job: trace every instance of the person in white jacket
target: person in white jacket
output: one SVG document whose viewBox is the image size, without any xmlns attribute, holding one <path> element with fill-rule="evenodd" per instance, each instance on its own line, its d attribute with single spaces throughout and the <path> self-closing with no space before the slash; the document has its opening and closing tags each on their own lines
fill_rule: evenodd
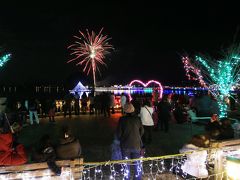
<svg viewBox="0 0 240 180">
<path fill-rule="evenodd" d="M 154 126 L 154 122 L 152 117 L 153 111 L 153 107 L 151 107 L 151 105 L 150 101 L 147 100 L 143 102 L 143 105 L 140 110 L 140 116 L 142 123 L 142 124 L 144 128 L 144 132 L 142 140 L 144 145 L 146 144 L 150 144 L 152 140 L 152 130 Z"/>
<path fill-rule="evenodd" d="M 194 135 L 188 144 L 186 144 L 180 149 L 180 153 L 182 153 L 194 151 L 193 153 L 185 155 L 187 156 L 187 159 L 181 167 L 183 173 L 187 173 L 187 178 L 195 177 L 198 178 L 204 178 L 208 177 L 208 171 L 206 166 L 207 156 L 207 150 L 200 150 L 209 147 L 209 144 L 210 142 L 208 137 L 204 135 Z"/>
</svg>

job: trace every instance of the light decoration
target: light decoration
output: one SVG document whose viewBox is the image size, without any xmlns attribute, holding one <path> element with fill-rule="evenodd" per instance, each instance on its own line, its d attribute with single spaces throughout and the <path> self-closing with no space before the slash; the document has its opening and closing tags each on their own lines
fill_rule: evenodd
<svg viewBox="0 0 240 180">
<path fill-rule="evenodd" d="M 203 81 L 203 77 L 201 73 L 201 70 L 193 65 L 190 60 L 188 56 L 184 56 L 183 58 L 182 56 L 182 61 L 184 65 L 184 68 L 186 72 L 186 76 L 188 77 L 188 80 L 199 81 L 200 85 L 204 87 L 208 87 L 207 86 L 204 80 Z"/>
<path fill-rule="evenodd" d="M 13 179 L 31 180 L 36 180 L 34 179 L 41 180 L 46 180 L 55 179 L 56 177 L 53 177 L 52 174 L 51 170 L 46 170 L 43 172 L 43 176 L 40 175 L 40 173 L 38 173 L 38 177 L 35 178 L 33 175 L 34 173 L 34 171 L 30 171 L 18 172 L 15 174 L 8 174 L 4 175 L 0 174 L 0 180 Z M 62 180 L 67 180 L 65 179 L 74 180 L 72 171 L 71 171 L 70 167 L 62 167 L 62 171 L 60 176 L 58 176 L 57 179 Z M 36 173 L 35 174 L 36 176 Z"/>
<path fill-rule="evenodd" d="M 130 88 L 128 89 L 132 88 L 133 84 L 139 84 L 143 86 L 144 88 L 149 87 L 150 84 L 156 84 L 158 86 L 159 98 L 160 100 L 162 97 L 163 92 L 163 88 L 161 84 L 161 83 L 155 80 L 150 80 L 146 83 L 142 82 L 144 81 L 138 80 L 134 80 L 130 82 L 129 86 Z M 131 101 L 132 99 L 130 91 L 129 92 L 129 100 Z"/>
<path fill-rule="evenodd" d="M 87 76 L 91 70 L 93 74 L 94 88 L 96 87 L 96 72 L 97 70 L 100 74 L 100 68 L 99 70 L 98 64 L 105 65 L 106 67 L 106 63 L 104 61 L 106 55 L 110 53 L 110 50 L 114 49 L 113 48 L 113 46 L 107 42 L 111 39 L 106 35 L 102 35 L 103 27 L 97 35 L 93 30 L 91 33 L 87 30 L 85 35 L 83 32 L 79 31 L 80 36 L 72 36 L 76 39 L 73 44 L 68 47 L 72 52 L 69 54 L 75 57 L 71 59 L 66 63 L 69 63 L 73 61 L 78 61 L 76 65 L 84 65 L 83 72 L 87 72 Z"/>
<path fill-rule="evenodd" d="M 84 169 L 79 171 L 82 175 L 81 180 L 100 179 L 111 179 L 115 180 L 119 179 L 123 179 L 129 176 L 133 177 L 132 171 L 128 170 L 131 169 L 137 165 L 137 175 L 142 175 L 142 179 L 185 179 L 187 174 L 185 172 L 181 173 L 181 166 L 185 161 L 186 155 L 197 151 L 192 151 L 190 152 L 186 152 L 182 154 L 169 155 L 154 157 L 149 157 L 143 158 L 143 157 L 136 159 L 128 159 L 115 161 L 97 162 L 87 162 L 83 163 Z M 47 170 L 45 173 L 46 176 L 41 178 L 40 177 L 34 178 L 30 174 L 35 172 L 32 171 L 17 172 L 17 179 L 29 180 L 38 179 L 42 179 L 44 180 L 51 179 L 50 170 Z M 62 174 L 56 179 L 73 179 L 72 168 L 66 167 L 68 168 L 62 168 Z M 209 174 L 208 179 L 216 178 L 219 180 L 224 180 L 226 176 L 226 171 L 224 170 L 220 172 L 212 174 Z M 12 174 L 0 174 L 0 179 L 13 179 Z M 207 158 L 206 165 L 211 163 L 210 161 L 215 162 L 214 158 L 210 160 Z M 214 154 L 218 151 L 212 151 L 212 157 L 218 157 Z M 79 170 L 74 169 L 75 174 Z M 212 149 L 207 149 L 208 153 Z M 226 147 L 231 151 L 230 147 Z M 217 148 L 220 150 L 222 148 Z M 192 179 L 197 179 L 196 177 Z M 216 150 L 215 148 L 212 150 Z"/>
<path fill-rule="evenodd" d="M 6 54 L 1 57 L 0 58 L 0 67 L 3 67 L 5 63 L 9 61 L 11 57 L 11 54 Z"/>
<path fill-rule="evenodd" d="M 240 180 L 240 170 L 239 172 L 240 167 L 240 163 L 238 163 L 231 161 L 228 160 L 227 163 L 227 173 L 229 178 L 236 180 Z"/>
<path fill-rule="evenodd" d="M 228 177 L 229 178 L 236 180 L 240 180 L 240 170 L 239 172 L 240 166 L 240 154 L 236 154 L 238 155 L 234 155 L 228 156 L 226 158 L 226 169 Z"/>
<path fill-rule="evenodd" d="M 139 176 L 142 176 L 142 179 L 186 179 L 187 173 L 181 171 L 181 167 L 185 161 L 187 153 L 188 154 L 194 153 L 193 152 L 187 152 L 183 154 L 168 155 L 164 156 L 154 157 L 150 157 L 135 159 L 128 159 L 116 161 L 96 162 L 84 163 L 83 175 L 82 179 L 111 179 L 115 180 L 120 179 L 130 179 L 139 178 Z M 218 178 L 219 180 L 223 180 L 226 176 L 226 171 L 222 171 L 224 172 L 220 172 L 213 174 L 209 174 L 209 178 Z M 135 172 L 137 172 L 135 178 L 133 171 L 134 167 L 137 168 Z M 208 165 L 208 159 L 206 163 Z M 196 177 L 192 179 L 197 179 Z"/>
<path fill-rule="evenodd" d="M 219 117 L 222 118 L 227 116 L 227 105 L 226 100 L 230 95 L 230 91 L 238 84 L 240 80 L 239 76 L 240 70 L 240 52 L 238 48 L 237 48 L 225 54 L 224 58 L 221 60 L 217 60 L 205 59 L 196 55 L 194 63 L 190 58 L 186 56 L 182 57 L 182 60 L 186 74 L 189 80 L 196 80 L 204 87 L 209 89 L 213 96 L 217 99 L 220 111 Z"/>
</svg>

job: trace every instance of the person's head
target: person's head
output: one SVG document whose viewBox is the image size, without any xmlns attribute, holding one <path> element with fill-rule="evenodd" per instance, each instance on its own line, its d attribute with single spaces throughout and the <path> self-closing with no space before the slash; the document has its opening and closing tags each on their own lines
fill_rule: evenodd
<svg viewBox="0 0 240 180">
<path fill-rule="evenodd" d="M 210 143 L 210 140 L 208 136 L 206 135 L 194 135 L 190 141 L 189 143 L 194 145 L 198 147 L 202 147 L 205 148 L 209 147 Z"/>
<path fill-rule="evenodd" d="M 132 103 L 129 102 L 125 104 L 123 109 L 126 114 L 130 114 L 134 112 L 135 110 L 134 105 L 133 107 Z"/>
<path fill-rule="evenodd" d="M 42 146 L 44 148 L 48 147 L 49 145 L 50 147 L 51 142 L 49 134 L 45 134 L 40 138 L 39 142 L 40 146 Z"/>
<path fill-rule="evenodd" d="M 143 103 L 144 106 L 146 106 L 150 107 L 151 105 L 150 101 L 147 99 L 145 99 Z"/>
<path fill-rule="evenodd" d="M 213 114 L 211 117 L 211 122 L 214 122 L 219 120 L 219 118 L 217 114 Z"/>
<path fill-rule="evenodd" d="M 222 121 L 221 122 L 223 127 L 227 127 L 231 126 L 231 120 L 227 119 L 229 118 L 224 118 L 220 120 Z"/>
<path fill-rule="evenodd" d="M 71 130 L 70 130 L 69 126 L 66 125 L 62 127 L 61 132 L 61 137 L 65 139 L 70 137 L 71 136 L 72 136 Z"/>
<path fill-rule="evenodd" d="M 171 97 L 171 95 L 164 95 L 165 96 L 163 96 L 161 101 L 163 102 L 167 102 L 168 100 L 168 96 L 169 96 L 170 99 Z"/>
</svg>

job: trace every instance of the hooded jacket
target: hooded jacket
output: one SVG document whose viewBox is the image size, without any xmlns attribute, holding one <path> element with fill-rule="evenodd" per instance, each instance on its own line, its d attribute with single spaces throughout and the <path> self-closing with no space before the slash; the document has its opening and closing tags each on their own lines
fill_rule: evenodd
<svg viewBox="0 0 240 180">
<path fill-rule="evenodd" d="M 144 131 L 140 118 L 136 116 L 132 115 L 129 114 L 129 115 L 124 116 L 119 119 L 119 122 L 117 130 L 117 136 L 120 141 L 121 148 L 128 149 L 133 149 L 140 150 L 142 145 L 141 140 L 141 136 L 142 136 Z"/>
</svg>

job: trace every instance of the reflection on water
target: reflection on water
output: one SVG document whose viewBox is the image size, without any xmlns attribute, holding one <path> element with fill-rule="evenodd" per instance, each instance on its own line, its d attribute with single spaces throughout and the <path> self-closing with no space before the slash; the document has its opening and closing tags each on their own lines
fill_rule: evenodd
<svg viewBox="0 0 240 180">
<path fill-rule="evenodd" d="M 110 91 L 112 92 L 116 95 L 121 95 L 122 93 L 127 94 L 140 94 L 138 95 L 145 94 L 151 94 L 153 93 L 153 89 L 151 88 L 138 88 L 140 89 L 135 88 L 130 90 L 129 89 L 121 90 L 114 90 Z M 184 88 L 180 89 L 165 89 L 163 90 L 163 94 L 173 94 L 171 93 L 182 95 L 191 95 L 189 96 L 197 94 L 197 92 L 202 91 L 202 92 L 206 92 L 206 90 L 194 89 L 187 89 Z"/>
<path fill-rule="evenodd" d="M 133 89 L 127 89 L 121 90 L 123 89 L 119 90 L 111 90 L 111 92 L 112 92 L 116 95 L 121 95 L 122 93 L 127 94 L 149 94 L 147 93 L 151 94 L 153 91 L 153 89 L 151 88 L 138 88 L 140 89 L 135 88 Z"/>
</svg>

